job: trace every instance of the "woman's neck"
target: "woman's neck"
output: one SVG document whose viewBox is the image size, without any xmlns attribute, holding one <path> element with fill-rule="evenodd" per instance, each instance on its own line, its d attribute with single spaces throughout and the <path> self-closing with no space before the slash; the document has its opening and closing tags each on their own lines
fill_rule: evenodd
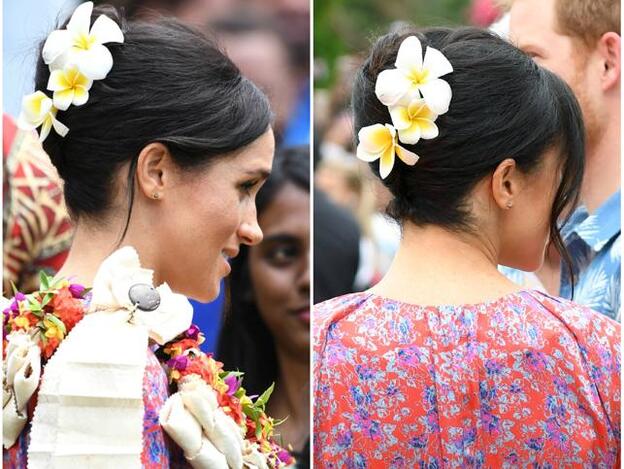
<svg viewBox="0 0 624 469">
<path fill-rule="evenodd" d="M 282 435 L 284 444 L 291 444 L 296 451 L 301 451 L 309 436 L 310 414 L 310 393 L 309 378 L 310 368 L 308 360 L 303 360 L 286 351 L 278 349 L 277 353 L 280 372 L 273 395 L 269 401 L 268 414 L 277 419 L 288 418 L 285 422 L 277 428 L 276 432 Z"/>
<path fill-rule="evenodd" d="M 116 249 L 119 240 L 114 238 L 106 231 L 94 229 L 87 224 L 78 223 L 75 229 L 72 245 L 69 251 L 68 256 L 61 269 L 57 272 L 57 277 L 71 278 L 75 281 L 88 286 L 92 285 L 98 268 L 102 262 Z"/>
<path fill-rule="evenodd" d="M 157 271 L 156 259 L 152 251 L 151 243 L 142 242 L 140 237 L 133 235 L 131 228 L 127 233 L 122 242 L 120 242 L 122 232 L 114 229 L 102 229 L 85 221 L 78 223 L 75 229 L 73 241 L 67 258 L 61 269 L 57 272 L 57 277 L 71 278 L 76 282 L 88 286 L 92 285 L 98 269 L 102 262 L 115 251 L 124 246 L 131 246 L 137 250 L 142 266 Z M 116 225 L 113 223 L 105 223 L 107 227 Z M 157 272 L 155 274 L 155 283 L 158 284 Z"/>
<path fill-rule="evenodd" d="M 497 271 L 497 246 L 485 236 L 459 233 L 435 226 L 418 227 L 410 223 L 405 222 L 399 249 L 389 270 L 381 281 L 370 290 L 374 293 L 386 297 L 413 304 L 428 305 L 474 304 L 498 298 L 507 294 L 518 291 L 519 287 Z"/>
</svg>

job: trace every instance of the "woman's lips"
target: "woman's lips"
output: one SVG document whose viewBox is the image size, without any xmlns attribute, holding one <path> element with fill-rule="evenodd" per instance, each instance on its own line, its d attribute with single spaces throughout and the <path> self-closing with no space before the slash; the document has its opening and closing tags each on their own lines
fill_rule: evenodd
<svg viewBox="0 0 624 469">
<path fill-rule="evenodd" d="M 297 317 L 302 321 L 308 324 L 310 323 L 310 309 L 308 308 L 303 308 L 305 309 L 298 310 L 296 313 Z"/>
<path fill-rule="evenodd" d="M 231 267 L 229 261 L 224 256 L 220 256 L 220 257 L 222 261 L 225 266 L 225 272 L 224 276 L 228 276 L 231 271 Z"/>
</svg>

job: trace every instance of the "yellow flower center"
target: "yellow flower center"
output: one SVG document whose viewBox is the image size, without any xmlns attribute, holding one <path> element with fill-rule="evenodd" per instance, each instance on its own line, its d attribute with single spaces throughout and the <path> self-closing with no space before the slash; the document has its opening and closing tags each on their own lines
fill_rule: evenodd
<svg viewBox="0 0 624 469">
<path fill-rule="evenodd" d="M 410 80 L 415 84 L 418 85 L 424 84 L 427 80 L 429 73 L 430 72 L 426 69 L 412 69 L 409 75 Z"/>
<path fill-rule="evenodd" d="M 81 50 L 89 50 L 96 42 L 95 36 L 88 34 L 81 34 L 75 39 L 74 47 Z"/>
</svg>

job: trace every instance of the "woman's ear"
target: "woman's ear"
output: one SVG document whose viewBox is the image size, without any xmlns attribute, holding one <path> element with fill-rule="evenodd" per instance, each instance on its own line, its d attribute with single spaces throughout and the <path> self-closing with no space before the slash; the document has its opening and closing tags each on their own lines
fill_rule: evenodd
<svg viewBox="0 0 624 469">
<path fill-rule="evenodd" d="M 164 198 L 168 189 L 167 184 L 170 180 L 170 175 L 172 159 L 169 150 L 164 144 L 157 143 L 151 143 L 144 147 L 139 154 L 136 171 L 138 186 L 138 191 L 148 198 L 156 200 Z"/>
<path fill-rule="evenodd" d="M 516 198 L 522 189 L 524 182 L 522 175 L 518 169 L 515 160 L 511 158 L 507 158 L 498 165 L 493 174 L 491 182 L 492 196 L 498 207 L 502 210 L 508 210 L 512 208 Z"/>
</svg>

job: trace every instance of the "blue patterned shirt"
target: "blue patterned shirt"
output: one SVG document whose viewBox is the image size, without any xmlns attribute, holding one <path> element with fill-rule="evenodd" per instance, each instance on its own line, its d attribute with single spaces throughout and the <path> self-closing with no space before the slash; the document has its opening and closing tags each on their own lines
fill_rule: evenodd
<svg viewBox="0 0 624 469">
<path fill-rule="evenodd" d="M 576 281 L 573 300 L 618 321 L 620 316 L 621 253 L 620 249 L 621 215 L 620 209 L 621 201 L 620 191 L 618 191 L 599 207 L 591 216 L 583 205 L 574 211 L 569 221 L 562 229 L 562 237 L 573 259 L 573 268 Z M 526 285 L 530 283 L 529 274 L 502 266 L 501 271 L 515 282 Z M 570 299 L 572 290 L 567 275 L 562 275 L 559 296 Z"/>
</svg>

